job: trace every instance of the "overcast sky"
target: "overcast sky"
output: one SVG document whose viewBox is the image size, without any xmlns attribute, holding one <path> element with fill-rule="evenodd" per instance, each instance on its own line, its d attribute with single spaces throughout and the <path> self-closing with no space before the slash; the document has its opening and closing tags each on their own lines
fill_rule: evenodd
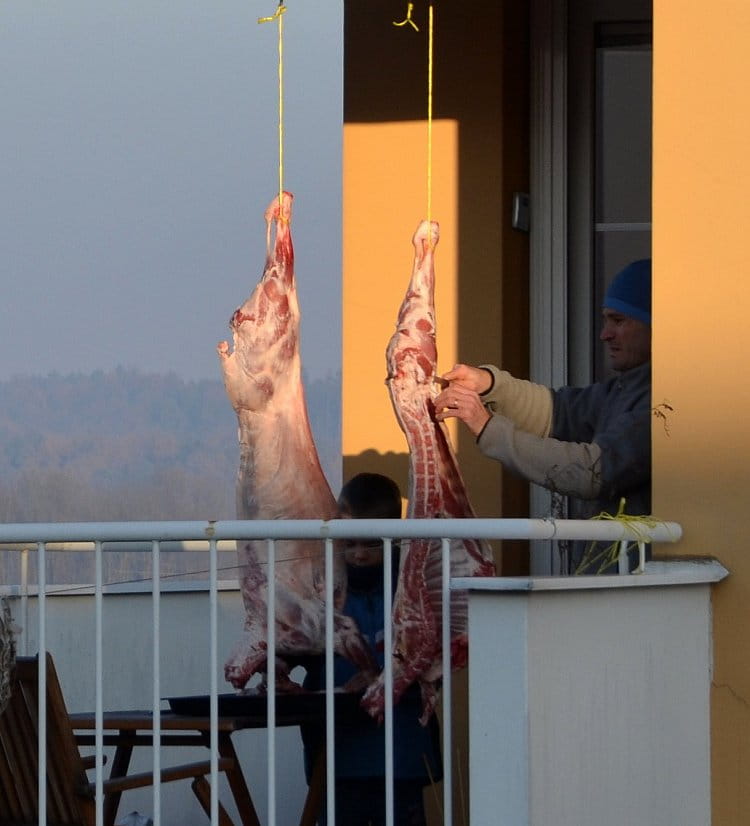
<svg viewBox="0 0 750 826">
<path fill-rule="evenodd" d="M 0 380 L 16 375 L 87 372 L 124 365 L 148 372 L 173 371 L 186 379 L 221 378 L 214 345 L 228 335 L 227 319 L 259 281 L 265 257 L 264 209 L 278 190 L 278 30 L 276 24 L 258 25 L 257 18 L 275 12 L 273 0 L 0 0 L 0 266 L 2 270 L 2 318 L 0 322 Z M 284 17 L 285 131 L 284 186 L 295 194 L 293 229 L 301 307 L 303 364 L 313 377 L 340 370 L 342 15 L 341 0 L 290 0 Z"/>
</svg>

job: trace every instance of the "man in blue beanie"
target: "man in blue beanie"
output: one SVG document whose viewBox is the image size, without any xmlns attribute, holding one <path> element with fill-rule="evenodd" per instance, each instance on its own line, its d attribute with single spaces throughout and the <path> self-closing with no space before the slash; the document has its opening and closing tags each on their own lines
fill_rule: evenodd
<svg viewBox="0 0 750 826">
<path fill-rule="evenodd" d="M 651 512 L 651 259 L 643 259 L 630 264 L 615 276 L 605 294 L 601 338 L 605 344 L 615 377 L 583 388 L 565 387 L 555 390 L 514 377 L 494 365 L 469 366 L 460 363 L 442 377 L 450 384 L 435 399 L 436 418 L 440 421 L 456 416 L 470 429 L 483 453 L 527 480 L 569 497 L 569 517 L 586 519 L 604 512 L 616 515 L 623 499 L 625 514 L 645 515 Z M 608 559 L 604 565 L 592 564 L 582 542 L 574 548 L 571 571 L 594 573 L 612 569 Z"/>
<path fill-rule="evenodd" d="M 630 264 L 617 274 L 607 289 L 603 305 L 603 314 L 604 322 L 600 337 L 606 344 L 610 360 L 610 366 L 616 371 L 625 371 L 651 361 L 651 259 L 643 259 Z"/>
</svg>

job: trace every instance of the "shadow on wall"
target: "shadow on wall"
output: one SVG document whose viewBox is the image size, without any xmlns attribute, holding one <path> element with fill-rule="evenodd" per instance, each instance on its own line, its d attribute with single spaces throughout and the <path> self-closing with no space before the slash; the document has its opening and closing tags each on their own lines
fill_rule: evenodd
<svg viewBox="0 0 750 826">
<path fill-rule="evenodd" d="M 403 500 L 407 498 L 408 490 L 409 455 L 405 453 L 388 452 L 383 454 L 373 449 L 369 449 L 355 455 L 343 455 L 343 481 L 347 481 L 357 474 L 362 472 L 377 473 L 390 477 L 399 485 Z"/>
</svg>

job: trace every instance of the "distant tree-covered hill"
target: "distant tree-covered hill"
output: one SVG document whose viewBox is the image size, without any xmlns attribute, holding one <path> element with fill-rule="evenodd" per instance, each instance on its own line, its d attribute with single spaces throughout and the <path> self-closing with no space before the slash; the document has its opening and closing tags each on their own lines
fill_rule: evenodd
<svg viewBox="0 0 750 826">
<path fill-rule="evenodd" d="M 120 367 L 110 372 L 14 378 L 0 383 L 0 522 L 36 522 L 235 519 L 234 485 L 239 455 L 236 418 L 220 380 L 186 381 L 174 375 L 151 375 Z M 331 377 L 306 384 L 307 401 L 321 462 L 329 477 L 338 473 L 340 458 L 338 378 Z M 61 579 L 72 581 L 70 572 Z"/>
<path fill-rule="evenodd" d="M 122 367 L 106 373 L 17 377 L 0 383 L 0 522 L 180 519 L 234 519 L 234 483 L 238 458 L 236 418 L 220 380 L 186 381 L 174 375 L 151 375 Z M 339 382 L 333 377 L 306 384 L 306 393 L 321 460 L 329 475 L 339 460 Z"/>
</svg>

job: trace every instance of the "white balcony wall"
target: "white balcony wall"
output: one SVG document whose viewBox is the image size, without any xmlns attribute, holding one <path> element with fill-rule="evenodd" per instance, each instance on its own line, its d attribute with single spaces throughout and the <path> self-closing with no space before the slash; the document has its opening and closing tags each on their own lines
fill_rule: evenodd
<svg viewBox="0 0 750 826">
<path fill-rule="evenodd" d="M 648 563 L 644 574 L 633 576 L 502 578 L 483 580 L 453 580 L 452 586 L 469 588 L 469 626 L 472 649 L 469 664 L 470 776 L 470 823 L 503 826 L 706 826 L 711 823 L 710 757 L 710 687 L 712 664 L 711 585 L 728 574 L 716 561 Z"/>
</svg>

